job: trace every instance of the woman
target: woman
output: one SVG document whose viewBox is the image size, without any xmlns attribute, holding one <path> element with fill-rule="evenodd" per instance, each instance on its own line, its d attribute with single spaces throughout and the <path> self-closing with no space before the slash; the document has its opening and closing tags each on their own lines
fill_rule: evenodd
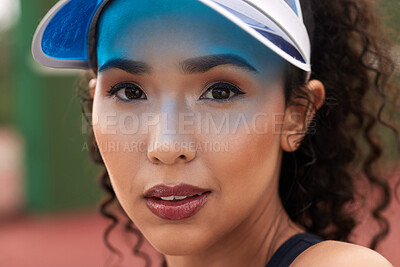
<svg viewBox="0 0 400 267">
<path fill-rule="evenodd" d="M 128 223 L 127 228 L 146 238 L 165 257 L 164 266 L 336 266 L 392 266 L 387 260 L 373 250 L 346 242 L 356 223 L 355 218 L 346 206 L 354 200 L 355 191 L 351 168 L 361 166 L 369 181 L 381 190 L 383 198 L 374 212 L 378 220 L 386 222 L 381 213 L 391 198 L 387 183 L 372 172 L 371 165 L 380 155 L 380 145 L 372 138 L 371 128 L 377 121 L 382 122 L 379 115 L 368 113 L 365 95 L 375 90 L 384 100 L 384 89 L 394 66 L 380 37 L 372 7 L 365 1 L 314 1 L 168 0 L 146 1 L 130 0 L 92 1 L 63 1 L 52 10 L 39 27 L 33 45 L 34 56 L 37 61 L 50 67 L 91 69 L 88 97 L 82 96 L 92 118 L 94 138 L 93 159 L 106 167 L 101 183 L 112 197 L 102 204 L 102 214 L 114 219 L 113 228 L 118 219 L 105 209 L 116 198 L 124 211 L 136 228 Z M 361 154 L 356 139 L 361 129 L 371 151 L 367 159 L 356 161 Z M 375 248 L 388 226 L 372 240 L 371 247 Z M 137 249 L 136 253 L 150 264 L 150 260 Z M 396 128 L 386 125 L 397 134 Z"/>
</svg>

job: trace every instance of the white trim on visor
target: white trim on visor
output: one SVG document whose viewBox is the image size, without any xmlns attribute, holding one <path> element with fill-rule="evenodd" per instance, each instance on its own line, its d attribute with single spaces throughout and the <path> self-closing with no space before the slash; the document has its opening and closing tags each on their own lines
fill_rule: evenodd
<svg viewBox="0 0 400 267">
<path fill-rule="evenodd" d="M 208 6 L 234 23 L 287 61 L 299 68 L 307 72 L 309 77 L 311 72 L 310 59 L 311 50 L 309 37 L 305 26 L 302 20 L 302 13 L 300 4 L 298 0 L 293 0 L 296 4 L 297 13 L 283 0 L 196 0 Z M 88 59 L 79 60 L 63 59 L 49 56 L 44 53 L 42 45 L 42 39 L 47 27 L 54 17 L 59 13 L 62 8 L 74 0 L 61 0 L 49 11 L 39 25 L 35 33 L 32 45 L 32 53 L 35 61 L 45 66 L 56 68 L 78 68 L 85 69 L 89 68 Z M 301 55 L 302 59 L 296 58 L 283 50 L 281 47 L 264 36 L 259 32 L 256 24 L 265 25 L 277 36 L 283 40 L 297 51 Z M 242 15 L 254 22 L 251 26 L 236 14 Z M 76 27 L 84 27 L 88 28 L 89 25 L 79 25 Z M 88 40 L 82 40 L 83 43 Z M 98 0 L 98 3 L 103 1 Z"/>
<path fill-rule="evenodd" d="M 282 0 L 240 0 L 235 3 L 231 0 L 197 0 L 207 5 L 227 18 L 279 55 L 289 62 L 301 69 L 307 72 L 311 72 L 310 59 L 310 52 L 311 54 L 309 35 L 303 22 L 287 4 Z M 254 29 L 219 4 L 222 4 L 230 7 L 237 8 L 241 13 L 251 15 L 256 19 L 262 23 L 262 15 L 265 15 L 264 20 L 273 20 L 278 26 L 276 31 L 284 31 L 289 38 L 288 42 L 293 44 L 305 60 L 304 63 L 294 58 L 280 48 Z M 259 16 L 255 17 L 254 10 L 252 14 L 251 14 L 243 8 L 250 5 L 249 4 L 259 10 Z"/>
</svg>

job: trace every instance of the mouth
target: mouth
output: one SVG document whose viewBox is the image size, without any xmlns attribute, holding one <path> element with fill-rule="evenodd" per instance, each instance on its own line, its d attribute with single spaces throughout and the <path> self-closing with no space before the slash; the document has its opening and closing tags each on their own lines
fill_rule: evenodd
<svg viewBox="0 0 400 267">
<path fill-rule="evenodd" d="M 185 184 L 181 184 L 177 186 L 171 187 L 164 185 L 159 185 L 151 188 L 144 194 L 147 206 L 152 213 L 163 219 L 170 220 L 182 220 L 194 216 L 204 205 L 207 201 L 208 195 L 212 192 L 209 190 Z"/>
<path fill-rule="evenodd" d="M 200 196 L 205 193 L 201 193 L 201 194 L 192 195 L 188 196 L 180 196 L 174 195 L 166 197 L 154 197 L 161 200 L 170 201 L 174 201 L 174 202 L 183 200 L 188 198 L 197 197 L 195 196 Z"/>
</svg>

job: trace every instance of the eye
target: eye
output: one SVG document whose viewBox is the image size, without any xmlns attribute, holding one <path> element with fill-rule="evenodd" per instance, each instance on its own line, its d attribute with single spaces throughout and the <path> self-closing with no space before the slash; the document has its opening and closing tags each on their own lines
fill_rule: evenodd
<svg viewBox="0 0 400 267">
<path fill-rule="evenodd" d="M 113 96 L 114 95 L 120 100 L 125 101 L 129 101 L 143 99 L 147 99 L 145 94 L 143 90 L 142 90 L 140 86 L 134 83 L 121 83 L 111 87 L 111 88 L 112 89 L 107 92 L 109 96 Z"/>
<path fill-rule="evenodd" d="M 210 99 L 218 101 L 227 101 L 231 99 L 233 97 L 237 95 L 246 94 L 243 92 L 236 86 L 226 82 L 218 82 L 213 84 L 212 84 L 203 95 L 206 99 Z"/>
</svg>

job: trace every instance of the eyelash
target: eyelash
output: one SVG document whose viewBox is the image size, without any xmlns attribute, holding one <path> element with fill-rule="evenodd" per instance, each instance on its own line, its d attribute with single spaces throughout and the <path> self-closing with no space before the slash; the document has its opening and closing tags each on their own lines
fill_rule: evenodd
<svg viewBox="0 0 400 267">
<path fill-rule="evenodd" d="M 228 102 L 233 101 L 234 98 L 244 94 L 246 94 L 246 93 L 242 91 L 236 86 L 235 85 L 228 82 L 218 81 L 206 86 L 207 90 L 201 95 L 201 97 L 210 92 L 214 89 L 220 88 L 227 89 L 231 92 L 234 92 L 234 95 L 229 97 L 225 99 L 221 99 L 203 98 L 203 100 L 219 102 Z M 117 101 L 130 102 L 134 101 L 135 100 L 140 100 L 144 98 L 142 98 L 129 100 L 123 99 L 117 95 L 120 90 L 128 88 L 128 87 L 138 89 L 140 90 L 146 95 L 141 86 L 135 83 L 127 82 L 123 83 L 120 83 L 110 87 L 112 88 L 108 92 L 107 90 L 107 95 L 110 97 L 114 97 Z M 143 99 L 145 100 L 147 97 Z"/>
<path fill-rule="evenodd" d="M 107 95 L 110 97 L 114 97 L 117 101 L 130 102 L 134 101 L 133 100 L 129 100 L 123 99 L 117 95 L 120 90 L 128 88 L 133 88 L 141 90 L 144 94 L 145 95 L 146 95 L 144 91 L 141 87 L 141 86 L 135 83 L 127 82 L 123 83 L 120 83 L 110 87 L 112 88 L 108 91 L 107 90 Z M 140 99 L 136 99 L 134 100 L 139 100 L 143 98 L 138 98 Z M 146 99 L 148 98 L 144 98 L 144 100 Z"/>
<path fill-rule="evenodd" d="M 206 90 L 201 96 L 205 95 L 208 92 L 212 92 L 212 89 L 221 88 L 221 87 L 235 93 L 234 95 L 225 99 L 218 99 L 204 98 L 203 100 L 209 101 L 222 102 L 230 102 L 235 100 L 235 98 L 246 93 L 240 90 L 239 87 L 231 83 L 222 81 L 216 81 L 218 82 L 214 82 L 209 85 L 206 86 L 207 89 Z"/>
</svg>

